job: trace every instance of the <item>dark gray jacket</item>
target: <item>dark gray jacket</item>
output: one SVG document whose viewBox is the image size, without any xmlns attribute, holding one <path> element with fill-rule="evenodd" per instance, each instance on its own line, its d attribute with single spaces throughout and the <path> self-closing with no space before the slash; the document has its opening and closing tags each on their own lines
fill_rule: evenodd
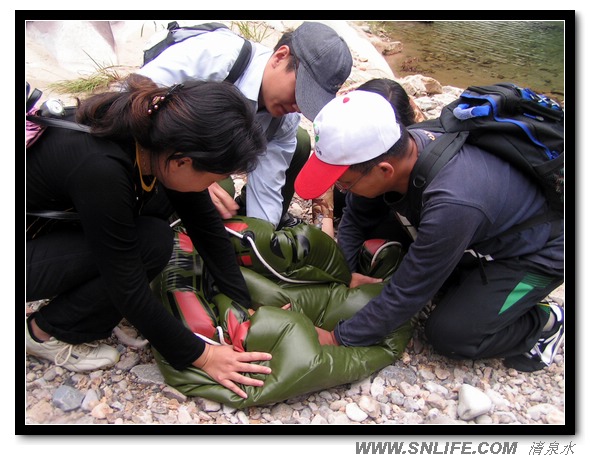
<svg viewBox="0 0 590 455">
<path fill-rule="evenodd" d="M 451 273 L 467 250 L 474 248 L 481 254 L 490 256 L 495 260 L 517 257 L 541 266 L 549 274 L 563 274 L 564 240 L 563 223 L 555 231 L 555 223 L 543 223 L 507 236 L 500 236 L 503 232 L 545 211 L 547 207 L 546 201 L 539 187 L 508 163 L 474 146 L 466 145 L 437 175 L 423 193 L 423 207 L 419 216 L 417 235 L 395 274 L 385 286 L 381 294 L 372 300 L 352 318 L 339 324 L 334 332 L 340 344 L 354 346 L 375 344 L 410 318 L 429 302 Z M 389 210 L 395 210 L 412 220 L 406 199 L 397 193 L 388 193 L 381 197 L 370 199 L 349 195 L 338 233 L 338 241 L 352 270 L 356 268 L 356 260 L 359 249 L 365 239 L 363 232 L 368 232 L 381 221 Z M 423 132 L 416 130 L 411 132 L 421 151 L 429 140 Z"/>
</svg>

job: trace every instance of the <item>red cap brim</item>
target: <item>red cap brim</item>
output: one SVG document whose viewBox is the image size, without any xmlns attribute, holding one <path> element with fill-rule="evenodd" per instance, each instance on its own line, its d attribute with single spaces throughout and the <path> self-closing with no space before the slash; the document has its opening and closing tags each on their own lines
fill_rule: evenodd
<svg viewBox="0 0 590 455">
<path fill-rule="evenodd" d="M 313 153 L 298 175 L 295 181 L 295 191 L 301 198 L 308 199 L 313 199 L 318 197 L 325 193 L 346 171 L 350 165 L 334 165 L 328 164 L 318 159 L 315 153 Z"/>
</svg>

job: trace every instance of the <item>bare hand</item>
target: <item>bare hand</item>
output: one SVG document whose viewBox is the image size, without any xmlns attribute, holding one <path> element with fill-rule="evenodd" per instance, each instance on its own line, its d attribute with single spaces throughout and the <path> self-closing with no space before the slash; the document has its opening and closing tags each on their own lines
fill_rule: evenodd
<svg viewBox="0 0 590 455">
<path fill-rule="evenodd" d="M 365 284 L 379 283 L 383 281 L 382 279 L 378 278 L 371 277 L 357 273 L 352 273 L 352 276 L 349 287 L 354 288 L 359 286 Z"/>
<path fill-rule="evenodd" d="M 338 346 L 339 344 L 336 339 L 334 334 L 333 331 L 329 331 L 316 327 L 315 328 L 319 339 L 320 345 L 331 345 Z"/>
<path fill-rule="evenodd" d="M 289 310 L 291 307 L 291 303 L 288 303 L 281 307 L 281 309 L 285 310 Z M 249 309 L 248 310 L 249 316 L 253 316 L 255 312 L 255 310 L 251 308 Z"/>
<path fill-rule="evenodd" d="M 232 217 L 236 215 L 239 208 L 239 206 L 229 194 L 216 182 L 214 182 L 208 188 L 210 196 L 214 204 L 220 215 L 223 219 L 227 219 Z"/>
<path fill-rule="evenodd" d="M 240 352 L 234 351 L 233 347 L 225 345 L 219 346 L 211 345 L 207 344 L 204 352 L 192 365 L 203 370 L 217 382 L 246 400 L 247 394 L 235 383 L 251 386 L 261 386 L 265 383 L 263 381 L 246 376 L 240 373 L 249 373 L 270 374 L 272 370 L 268 367 L 250 362 L 265 361 L 269 361 L 272 357 L 269 353 L 255 352 Z"/>
</svg>

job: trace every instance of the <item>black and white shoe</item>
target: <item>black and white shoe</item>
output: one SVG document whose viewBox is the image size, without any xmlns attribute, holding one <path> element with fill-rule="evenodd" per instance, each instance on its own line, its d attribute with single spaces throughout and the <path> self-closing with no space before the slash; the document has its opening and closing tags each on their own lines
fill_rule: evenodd
<svg viewBox="0 0 590 455">
<path fill-rule="evenodd" d="M 564 340 L 564 309 L 554 304 L 549 304 L 550 309 L 555 316 L 555 321 L 551 330 L 542 333 L 541 337 L 529 352 L 504 359 L 505 366 L 524 372 L 531 372 L 540 370 L 548 366 L 552 363 L 557 352 Z"/>
</svg>

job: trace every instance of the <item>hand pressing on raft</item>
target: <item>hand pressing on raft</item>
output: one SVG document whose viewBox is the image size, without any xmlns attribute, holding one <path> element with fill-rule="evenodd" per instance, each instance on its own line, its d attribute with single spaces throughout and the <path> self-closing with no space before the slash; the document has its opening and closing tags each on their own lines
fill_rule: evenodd
<svg viewBox="0 0 590 455">
<path fill-rule="evenodd" d="M 268 367 L 250 362 L 267 361 L 272 358 L 271 354 L 259 352 L 238 352 L 234 350 L 232 346 L 224 345 L 218 346 L 206 344 L 204 352 L 192 365 L 203 370 L 217 382 L 246 400 L 247 394 L 235 383 L 251 386 L 263 386 L 264 381 L 246 376 L 240 373 L 247 373 L 270 374 L 272 370 Z"/>
<path fill-rule="evenodd" d="M 291 308 L 291 304 L 290 303 L 281 307 L 281 309 L 285 310 L 289 310 Z M 255 310 L 250 308 L 248 311 L 249 315 L 252 316 L 255 312 Z"/>
<path fill-rule="evenodd" d="M 383 281 L 381 278 L 376 278 L 360 274 L 361 273 L 352 273 L 352 277 L 349 286 L 349 288 L 355 288 L 361 285 L 366 284 L 379 283 Z"/>
<path fill-rule="evenodd" d="M 339 344 L 336 339 L 333 331 L 327 331 L 327 330 L 316 327 L 315 328 L 319 339 L 320 345 L 331 345 L 338 346 Z"/>
</svg>

